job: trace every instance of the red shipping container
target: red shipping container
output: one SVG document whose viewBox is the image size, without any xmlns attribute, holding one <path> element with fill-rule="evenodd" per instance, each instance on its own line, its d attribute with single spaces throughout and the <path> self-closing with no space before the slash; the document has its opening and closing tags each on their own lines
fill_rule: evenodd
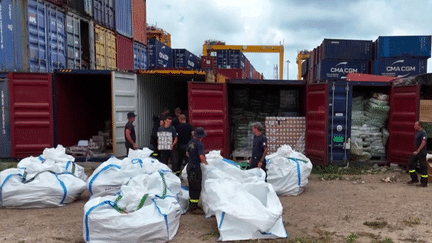
<svg viewBox="0 0 432 243">
<path fill-rule="evenodd" d="M 243 71 L 243 69 L 216 69 L 216 72 L 225 76 L 229 79 L 245 79 Z"/>
<path fill-rule="evenodd" d="M 211 56 L 202 56 L 201 59 L 201 69 L 213 69 L 213 70 L 217 68 L 217 57 Z"/>
<path fill-rule="evenodd" d="M 125 37 L 121 35 L 117 34 L 117 39 L 116 43 L 117 51 L 117 68 L 121 70 L 133 70 L 134 68 L 134 55 L 133 43 L 133 39 Z"/>
<path fill-rule="evenodd" d="M 141 43 L 147 45 L 146 21 L 146 0 L 132 0 L 132 9 L 133 31 L 133 36 L 134 40 Z"/>
</svg>

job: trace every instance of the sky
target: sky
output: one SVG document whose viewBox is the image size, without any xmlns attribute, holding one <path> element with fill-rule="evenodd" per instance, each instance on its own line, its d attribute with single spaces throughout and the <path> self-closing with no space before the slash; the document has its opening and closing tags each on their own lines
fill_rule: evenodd
<svg viewBox="0 0 432 243">
<path fill-rule="evenodd" d="M 432 35 L 432 0 L 411 1 L 407 0 L 331 0 L 324 1 L 314 0 L 188 0 L 147 0 L 147 23 L 163 29 L 171 35 L 171 48 L 185 48 L 198 56 L 202 55 L 202 44 L 208 39 L 224 41 L 228 45 L 284 45 L 284 73 L 283 79 L 297 79 L 297 66 L 296 61 L 298 50 L 311 50 L 321 44 L 324 38 L 335 39 L 375 40 L 380 36 L 427 35 Z M 264 74 L 265 79 L 274 79 L 274 66 L 279 63 L 279 53 L 244 53 L 256 70 Z M 428 59 L 428 73 L 432 72 L 432 60 Z"/>
</svg>

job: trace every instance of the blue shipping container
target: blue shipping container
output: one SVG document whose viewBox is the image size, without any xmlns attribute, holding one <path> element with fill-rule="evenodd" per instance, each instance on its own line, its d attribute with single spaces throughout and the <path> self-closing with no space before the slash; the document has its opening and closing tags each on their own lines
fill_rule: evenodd
<svg viewBox="0 0 432 243">
<path fill-rule="evenodd" d="M 319 62 L 317 66 L 316 80 L 345 80 L 348 73 L 369 73 L 369 61 L 342 60 L 330 60 L 326 59 Z"/>
<path fill-rule="evenodd" d="M 115 30 L 115 18 L 114 1 L 116 0 L 94 0 L 93 5 L 94 3 L 93 15 L 95 23 L 100 25 L 111 30 Z"/>
<path fill-rule="evenodd" d="M 215 53 L 217 53 L 217 64 L 218 68 L 230 68 L 237 69 L 239 68 L 244 69 L 245 67 L 246 56 L 239 50 L 219 50 Z"/>
<path fill-rule="evenodd" d="M 380 75 L 398 77 L 403 77 L 414 76 L 419 74 L 423 74 L 427 72 L 427 59 L 413 58 L 392 58 L 388 59 L 377 59 L 372 61 L 371 69 L 372 69 L 371 73 L 375 75 Z"/>
<path fill-rule="evenodd" d="M 11 145 L 10 122 L 10 110 L 9 95 L 8 84 L 7 73 L 0 73 L 0 107 L 1 105 L 0 112 L 0 125 L 1 123 L 0 132 L 0 158 L 11 158 Z"/>
<path fill-rule="evenodd" d="M 157 68 L 171 68 L 173 67 L 172 54 L 171 48 L 168 46 L 155 39 L 149 39 L 148 42 L 148 58 L 149 56 L 148 68 L 152 69 Z"/>
<path fill-rule="evenodd" d="M 324 39 L 321 45 L 320 52 L 321 50 L 321 60 L 332 59 L 355 60 L 371 60 L 372 58 L 373 42 L 365 40 L 352 40 L 330 39 Z"/>
<path fill-rule="evenodd" d="M 185 49 L 172 49 L 173 61 L 173 67 L 176 68 L 180 68 L 193 69 L 195 70 L 200 69 L 200 58 L 192 53 Z"/>
<path fill-rule="evenodd" d="M 116 29 L 118 33 L 127 37 L 131 38 L 133 37 L 132 24 L 132 4 L 131 0 L 116 0 L 115 7 L 115 9 Z M 145 26 L 141 27 L 145 29 Z M 146 13 L 141 13 L 144 14 Z"/>
<path fill-rule="evenodd" d="M 22 71 L 49 72 L 59 68 L 65 68 L 65 32 L 64 28 L 65 16 L 64 11 L 60 8 L 50 3 L 39 0 L 17 1 L 5 0 L 0 2 L 0 24 L 1 28 L 0 35 L 2 55 L 0 55 L 0 67 L 2 71 Z M 23 13 L 27 13 L 26 17 Z"/>
<path fill-rule="evenodd" d="M 146 70 L 148 66 L 148 54 L 147 47 L 144 45 L 138 42 L 134 42 L 134 69 L 137 69 Z"/>
<path fill-rule="evenodd" d="M 384 58 L 412 57 L 417 58 L 431 58 L 431 35 L 428 36 L 389 36 L 379 37 L 375 42 L 375 59 Z"/>
</svg>

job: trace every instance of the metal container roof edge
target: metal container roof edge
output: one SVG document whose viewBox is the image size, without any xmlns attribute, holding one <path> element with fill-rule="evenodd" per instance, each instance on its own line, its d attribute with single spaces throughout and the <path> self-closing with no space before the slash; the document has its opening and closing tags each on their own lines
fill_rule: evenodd
<svg viewBox="0 0 432 243">
<path fill-rule="evenodd" d="M 306 80 L 284 80 L 262 79 L 229 79 L 228 84 L 267 84 L 286 85 L 302 85 L 306 84 Z"/>
</svg>

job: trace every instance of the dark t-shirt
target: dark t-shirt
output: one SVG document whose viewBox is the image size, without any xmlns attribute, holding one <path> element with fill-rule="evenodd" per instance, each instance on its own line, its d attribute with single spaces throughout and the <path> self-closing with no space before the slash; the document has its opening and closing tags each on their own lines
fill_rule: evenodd
<svg viewBox="0 0 432 243">
<path fill-rule="evenodd" d="M 175 137 L 176 138 L 177 137 L 177 133 L 176 129 L 172 126 L 166 128 L 163 126 L 159 127 L 158 130 L 157 134 L 158 140 L 158 150 L 171 150 L 170 144 L 171 145 L 173 142 Z"/>
<path fill-rule="evenodd" d="M 134 127 L 132 123 L 133 122 L 128 122 L 125 127 L 125 132 L 126 146 L 131 147 L 132 147 L 132 145 L 126 138 L 126 129 L 129 129 L 130 130 L 130 134 L 133 141 L 136 142 L 136 136 Z"/>
<path fill-rule="evenodd" d="M 179 117 L 174 117 L 172 121 L 172 126 L 174 126 L 177 130 L 177 127 L 180 123 L 179 119 L 177 118 Z"/>
<path fill-rule="evenodd" d="M 426 140 L 427 138 L 426 132 L 423 130 L 421 130 L 417 132 L 415 136 L 415 149 L 418 149 L 420 147 L 422 140 Z M 427 153 L 427 149 L 426 147 L 428 146 L 424 146 L 422 150 L 419 152 L 422 152 Z"/>
<path fill-rule="evenodd" d="M 260 160 L 262 157 L 263 153 L 267 146 L 267 141 L 266 137 L 262 134 L 260 136 L 256 136 L 255 134 L 253 141 L 252 156 L 253 161 L 254 160 Z"/>
<path fill-rule="evenodd" d="M 189 155 L 189 163 L 192 165 L 198 165 L 201 163 L 200 156 L 201 155 L 205 155 L 204 148 L 204 146 L 202 142 L 196 139 L 194 139 L 189 142 L 186 150 Z"/>
<path fill-rule="evenodd" d="M 193 130 L 193 126 L 191 124 L 187 123 L 180 123 L 177 127 L 176 129 L 178 134 L 178 142 L 179 146 L 184 145 L 186 146 L 189 142 L 191 139 L 191 134 Z"/>
</svg>

